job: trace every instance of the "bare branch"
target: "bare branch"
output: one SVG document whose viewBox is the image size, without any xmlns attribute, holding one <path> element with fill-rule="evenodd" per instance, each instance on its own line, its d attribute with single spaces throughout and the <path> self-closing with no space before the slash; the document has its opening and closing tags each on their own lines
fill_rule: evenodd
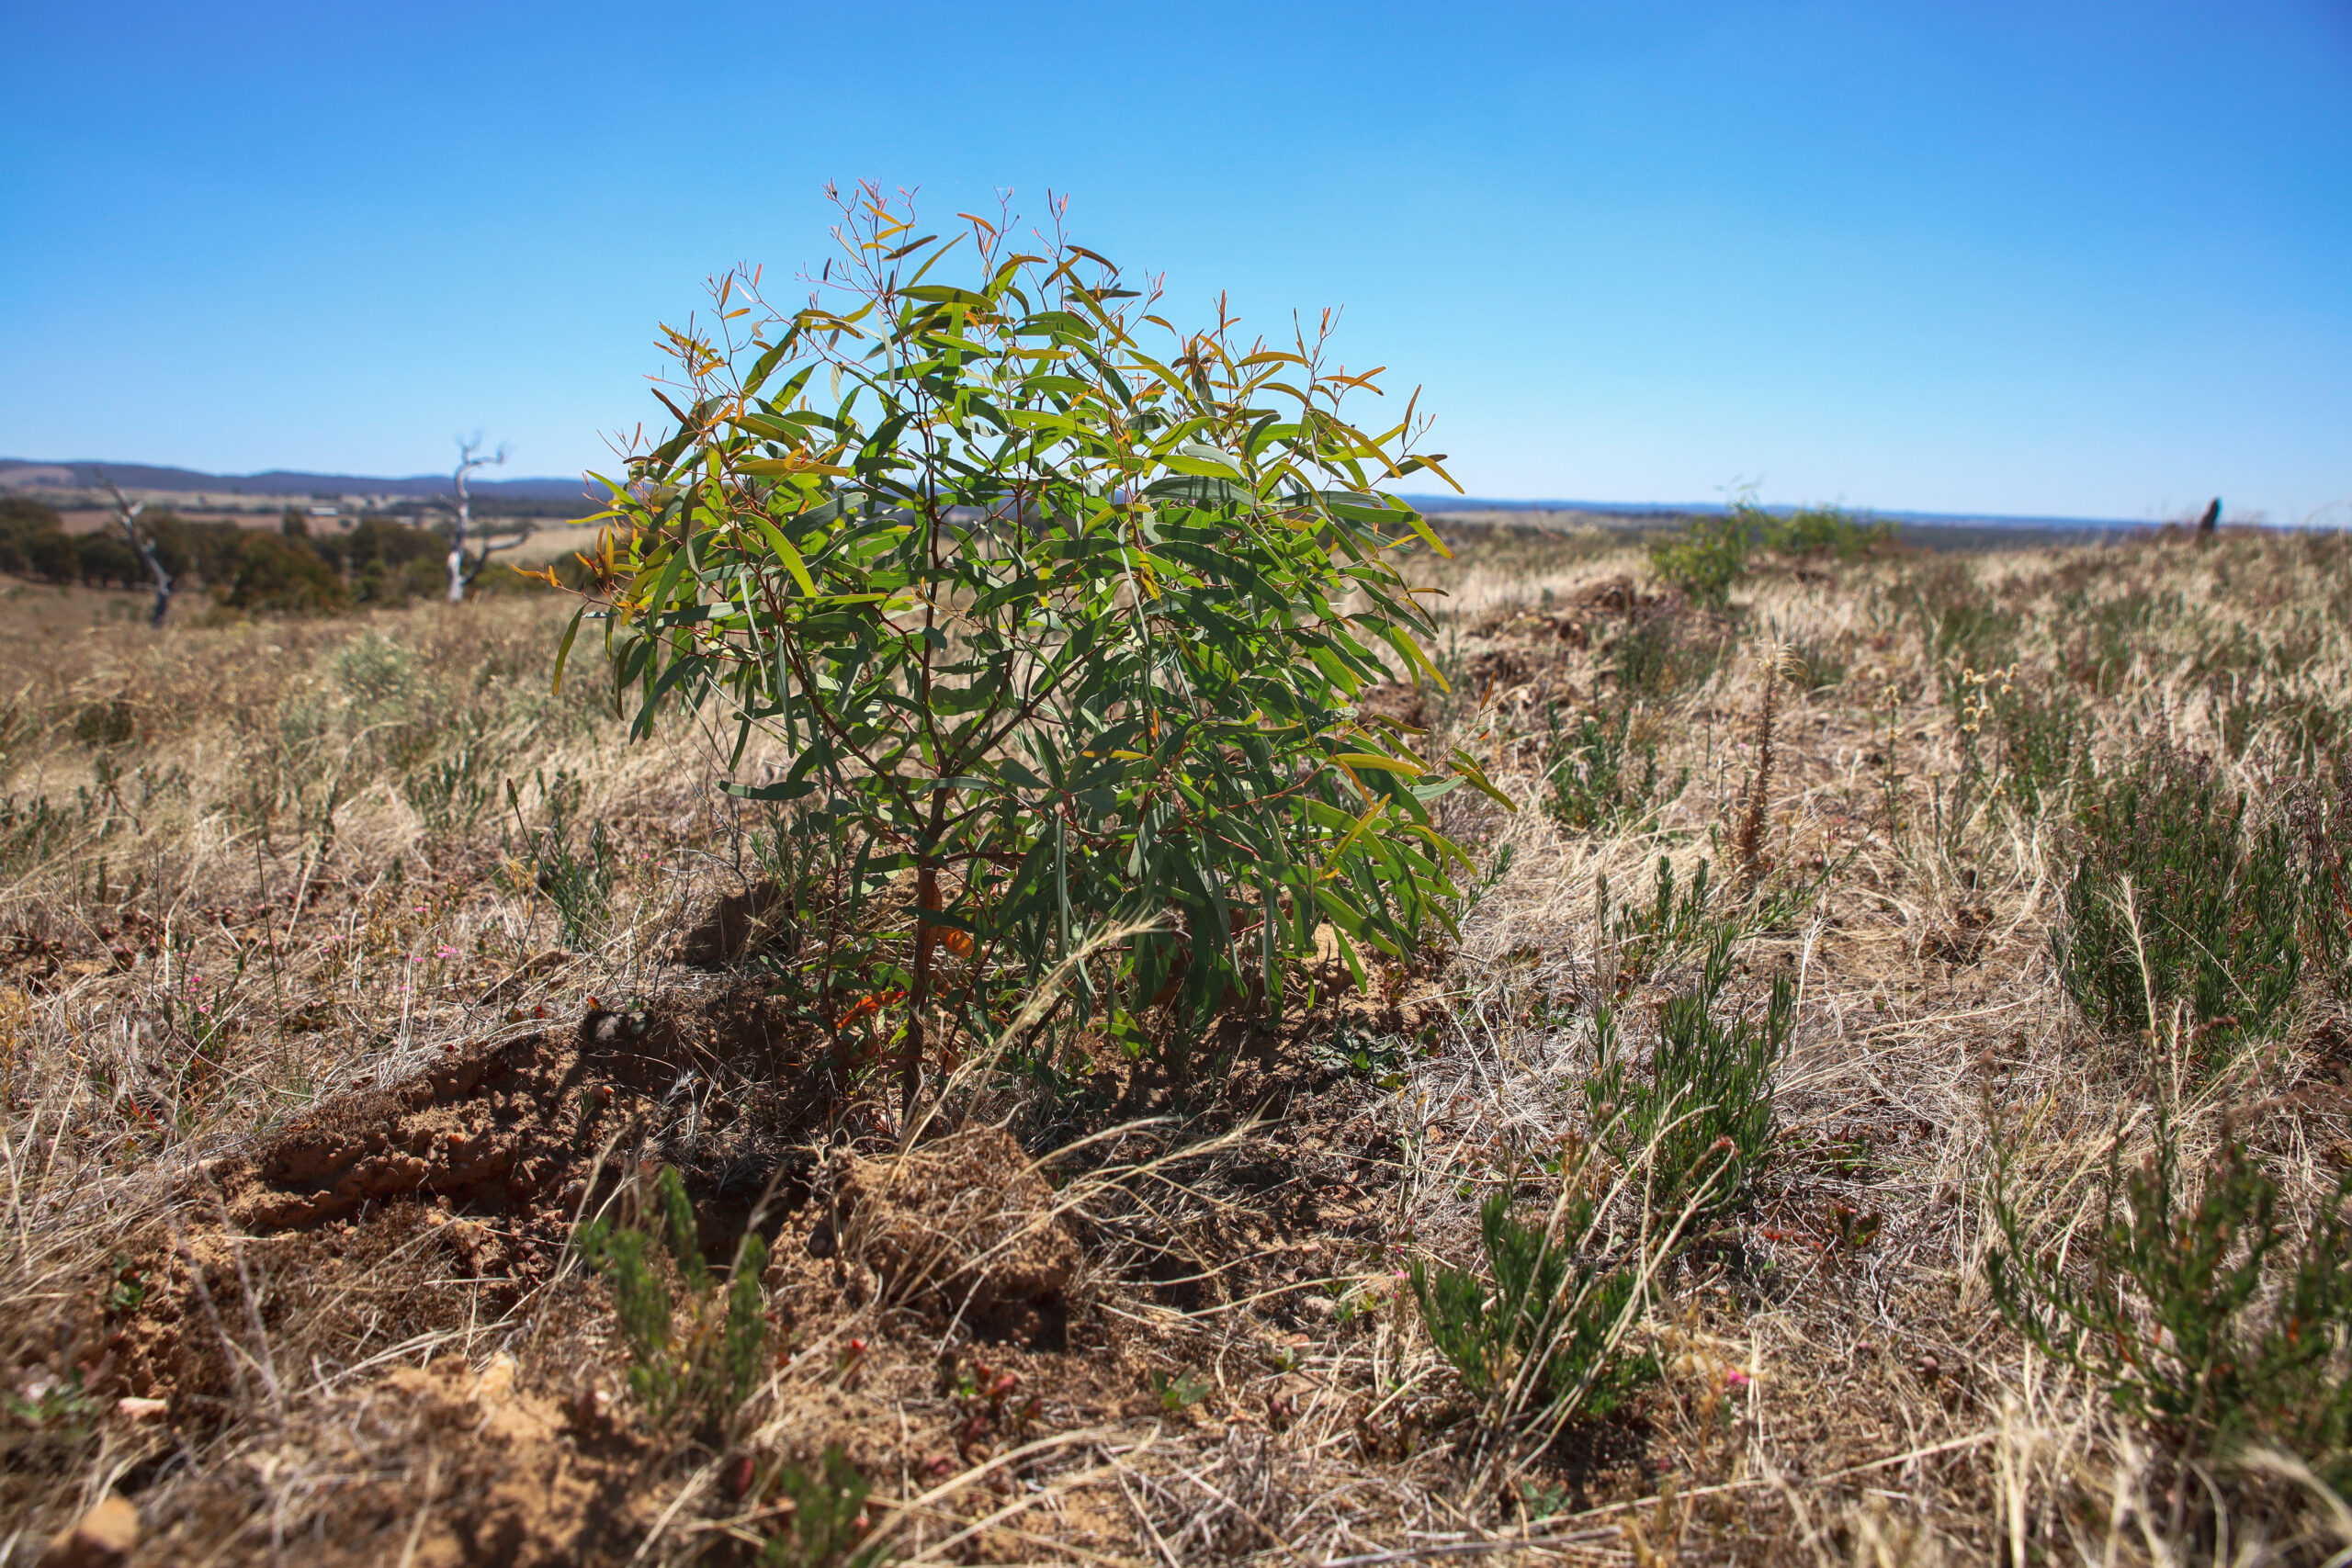
<svg viewBox="0 0 2352 1568">
<path fill-rule="evenodd" d="M 146 509 L 147 502 L 130 502 L 107 474 L 99 469 L 96 476 L 110 496 L 112 508 L 129 543 L 149 572 L 155 588 L 156 597 L 150 619 L 151 627 L 160 628 L 167 615 L 174 588 L 171 575 L 164 570 L 149 538 L 143 536 L 137 525 L 137 517 Z"/>
</svg>

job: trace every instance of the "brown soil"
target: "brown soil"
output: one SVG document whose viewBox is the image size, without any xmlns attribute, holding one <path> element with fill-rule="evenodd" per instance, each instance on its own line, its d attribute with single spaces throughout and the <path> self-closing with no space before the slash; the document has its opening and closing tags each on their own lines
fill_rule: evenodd
<svg viewBox="0 0 2352 1568">
<path fill-rule="evenodd" d="M 811 1062 L 778 1005 L 752 989 L 663 999 L 632 1010 L 592 1010 L 568 1035 L 539 1029 L 455 1051 L 409 1081 L 330 1098 L 244 1156 L 206 1162 L 192 1220 L 152 1235 L 124 1269 L 145 1292 L 139 1306 L 118 1315 L 103 1352 L 101 1389 L 172 1399 L 175 1421 L 271 1378 L 274 1363 L 439 1329 L 486 1312 L 495 1318 L 557 1271 L 573 1224 L 648 1163 L 674 1162 L 687 1177 L 708 1247 L 732 1247 L 763 1195 L 790 1204 L 808 1191 L 786 1145 L 835 1108 L 823 1061 Z M 420 1278 L 480 1283 L 463 1297 L 418 1287 Z"/>
<path fill-rule="evenodd" d="M 791 912 L 777 884 L 772 878 L 763 878 L 738 891 L 727 893 L 713 899 L 707 912 L 683 934 L 676 950 L 677 962 L 693 968 L 719 969 L 737 966 L 788 935 Z"/>
<path fill-rule="evenodd" d="M 299 1549 L 304 1562 L 323 1565 L 404 1562 L 433 1568 L 491 1562 L 542 1566 L 627 1561 L 617 1543 L 643 1530 L 655 1508 L 641 1484 L 642 1444 L 624 1427 L 602 1417 L 594 1400 L 562 1403 L 518 1385 L 515 1360 L 501 1356 L 478 1374 L 454 1355 L 425 1368 L 398 1367 L 309 1416 L 266 1460 L 275 1477 L 317 1493 Z M 175 1498 L 173 1513 L 153 1521 L 130 1563 L 164 1564 L 282 1552 L 297 1543 L 273 1540 L 273 1519 L 252 1506 L 254 1476 L 246 1465 L 221 1464 Z"/>
</svg>

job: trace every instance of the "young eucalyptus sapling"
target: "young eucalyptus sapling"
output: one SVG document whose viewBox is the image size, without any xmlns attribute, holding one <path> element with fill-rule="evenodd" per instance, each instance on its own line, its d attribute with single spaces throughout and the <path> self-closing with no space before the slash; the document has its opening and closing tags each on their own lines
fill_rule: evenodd
<svg viewBox="0 0 2352 1568">
<path fill-rule="evenodd" d="M 1020 240 L 1007 222 L 960 214 L 953 238 L 916 231 L 912 208 L 867 186 L 840 199 L 839 247 L 797 310 L 769 307 L 753 269 L 718 281 L 713 319 L 667 333 L 678 376 L 659 396 L 676 425 L 615 479 L 587 599 L 642 735 L 670 699 L 723 716 L 740 773 L 754 731 L 780 742 L 782 765 L 726 786 L 746 799 L 797 803 L 804 822 L 853 842 L 862 879 L 912 873 L 903 966 L 873 981 L 894 1003 L 901 1092 L 913 1102 L 928 1045 L 944 1050 L 996 986 L 1021 984 L 1115 920 L 1154 923 L 1081 983 L 1130 1051 L 1162 1050 L 1174 1077 L 1220 1009 L 1272 1001 L 1327 922 L 1359 975 L 1362 945 L 1400 957 L 1448 919 L 1461 852 L 1436 831 L 1430 805 L 1464 782 L 1494 793 L 1469 758 L 1419 756 L 1406 726 L 1358 711 L 1358 694 L 1398 667 L 1443 683 L 1420 647 L 1433 622 L 1395 560 L 1401 548 L 1443 549 L 1423 519 L 1377 484 L 1442 468 L 1412 449 L 1424 426 L 1409 400 L 1394 426 L 1370 433 L 1341 417 L 1344 398 L 1378 392 L 1375 378 L 1331 363 L 1329 315 L 1279 344 L 1245 341 L 1222 302 L 1207 328 L 1182 332 L 1108 260 L 1054 233 Z M 1138 1018 L 1158 1006 L 1164 1025 L 1148 1040 Z"/>
</svg>

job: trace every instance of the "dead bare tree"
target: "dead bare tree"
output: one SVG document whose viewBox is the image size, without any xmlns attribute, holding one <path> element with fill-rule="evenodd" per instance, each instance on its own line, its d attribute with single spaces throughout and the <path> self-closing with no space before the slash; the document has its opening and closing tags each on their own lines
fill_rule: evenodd
<svg viewBox="0 0 2352 1568">
<path fill-rule="evenodd" d="M 448 604 L 461 604 L 466 592 L 484 570 L 492 554 L 519 546 L 535 533 L 537 525 L 526 521 L 510 536 L 494 541 L 485 536 L 477 553 L 469 558 L 468 547 L 472 526 L 469 479 L 473 472 L 483 467 L 503 465 L 512 448 L 503 443 L 492 456 L 481 455 L 482 439 L 479 432 L 470 437 L 459 437 L 460 457 L 453 477 L 455 498 L 453 516 L 449 525 L 450 549 L 447 559 Z"/>
<path fill-rule="evenodd" d="M 136 521 L 147 503 L 129 502 L 120 490 L 101 471 L 96 476 L 110 496 L 110 507 L 130 545 L 147 570 L 154 584 L 156 596 L 150 620 L 151 627 L 160 628 L 166 618 L 174 589 L 173 577 L 163 568 L 151 541 L 140 529 Z"/>
</svg>

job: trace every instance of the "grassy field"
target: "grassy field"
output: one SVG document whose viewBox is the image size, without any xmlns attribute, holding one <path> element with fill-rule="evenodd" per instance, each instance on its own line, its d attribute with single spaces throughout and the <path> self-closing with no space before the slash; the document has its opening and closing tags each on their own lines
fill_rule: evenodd
<svg viewBox="0 0 2352 1568">
<path fill-rule="evenodd" d="M 716 787 L 730 746 L 677 718 L 632 746 L 587 639 L 549 691 L 564 607 L 550 597 L 148 633 L 135 596 L 30 588 L 1 603 L 0 1009 L 1 1561 L 30 1561 L 75 1520 L 136 1511 L 135 1562 L 2321 1562 L 2352 1541 L 2341 1502 L 2345 1297 L 2328 1206 L 2352 1155 L 2341 852 L 2352 723 L 2352 555 L 2333 537 L 2241 535 L 2048 550 L 1764 561 L 1714 610 L 1665 591 L 1622 537 L 1492 532 L 1442 565 L 1450 691 L 1396 684 L 1366 702 L 1480 757 L 1519 808 L 1449 797 L 1446 828 L 1476 850 L 1457 942 L 1352 986 L 1336 962 L 1280 1020 L 1235 1021 L 1227 1072 L 1170 1085 L 1082 1027 L 967 1063 L 928 1127 L 905 1129 L 873 1066 L 873 1009 L 811 1024 L 765 978 L 836 909 L 813 851 Z M 1485 1269 L 1481 1206 L 1495 1193 L 1633 1288 L 1579 1411 L 1481 1390 L 1424 1321 L 1414 1269 Z M 1748 1129 L 1692 1156 L 1755 1149 L 1743 1186 L 1663 1201 L 1674 1128 L 1727 1100 L 1709 1077 L 1629 1145 L 1625 1108 L 1664 1085 L 1675 1031 L 1770 1042 Z M 2213 1280 L 2243 1279 L 2245 1338 L 2193 1352 Z M 2116 1214 L 2176 1174 L 2133 1274 Z M 2257 1367 L 2244 1348 L 2283 1323 L 2295 1344 Z M 2230 1405 L 2165 1406 L 2182 1379 Z M 905 898 L 861 917 L 883 943 Z"/>
</svg>

